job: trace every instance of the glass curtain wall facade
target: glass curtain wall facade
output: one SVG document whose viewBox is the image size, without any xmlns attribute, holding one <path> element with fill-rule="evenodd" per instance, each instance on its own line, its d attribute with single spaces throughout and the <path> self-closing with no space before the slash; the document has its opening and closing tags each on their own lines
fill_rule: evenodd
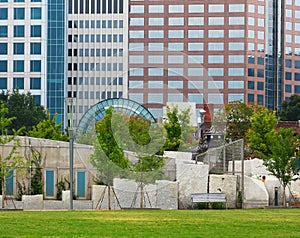
<svg viewBox="0 0 300 238">
<path fill-rule="evenodd" d="M 68 4 L 68 68 L 67 97 L 77 98 L 73 118 L 73 125 L 77 125 L 82 116 L 87 112 L 89 108 L 101 101 L 106 99 L 127 97 L 127 79 L 128 23 L 128 2 L 125 0 L 69 0 Z"/>
<path fill-rule="evenodd" d="M 11 0 L 1 0 L 0 3 L 0 90 L 10 91 L 17 89 L 21 93 L 30 91 L 35 97 L 37 104 L 45 106 L 47 101 L 46 94 L 46 68 L 47 60 L 46 56 L 47 34 L 47 6 L 45 2 L 41 0 L 32 1 L 28 0 L 21 0 L 17 1 Z"/>
</svg>

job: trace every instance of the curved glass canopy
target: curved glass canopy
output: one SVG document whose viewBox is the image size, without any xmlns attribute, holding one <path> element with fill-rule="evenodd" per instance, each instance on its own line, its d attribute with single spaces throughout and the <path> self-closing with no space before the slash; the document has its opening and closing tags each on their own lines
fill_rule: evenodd
<svg viewBox="0 0 300 238">
<path fill-rule="evenodd" d="M 132 115 L 138 115 L 143 117 L 148 120 L 150 120 L 154 123 L 156 121 L 152 114 L 144 107 L 133 100 L 121 98 L 114 98 L 112 99 L 108 99 L 100 102 L 91 107 L 83 116 L 80 121 L 78 125 L 78 129 L 81 133 L 85 133 L 94 129 L 96 123 L 100 120 L 105 116 L 105 111 L 111 106 L 112 106 L 115 112 L 122 112 L 123 114 Z"/>
</svg>

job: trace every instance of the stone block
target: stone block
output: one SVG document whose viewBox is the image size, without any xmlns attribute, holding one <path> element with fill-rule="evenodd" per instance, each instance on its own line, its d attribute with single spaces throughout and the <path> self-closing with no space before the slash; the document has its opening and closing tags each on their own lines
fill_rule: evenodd
<svg viewBox="0 0 300 238">
<path fill-rule="evenodd" d="M 209 165 L 195 164 L 176 163 L 176 180 L 178 181 L 179 185 L 179 208 L 187 208 L 191 207 L 191 194 L 194 193 L 207 193 L 208 179 Z"/>
<path fill-rule="evenodd" d="M 275 204 L 275 187 L 279 188 L 278 189 L 278 205 L 282 205 L 283 199 L 282 201 L 283 193 L 282 187 L 279 181 L 276 177 L 268 175 L 266 178 L 265 183 L 264 183 L 266 188 L 269 195 L 269 205 L 274 206 Z"/>
<path fill-rule="evenodd" d="M 156 206 L 161 209 L 166 210 L 174 210 L 178 209 L 178 182 L 173 182 L 165 180 L 158 180 L 157 183 L 157 202 Z"/>
<path fill-rule="evenodd" d="M 244 208 L 263 208 L 269 205 L 269 195 L 266 188 L 264 183 L 261 180 L 246 176 L 244 178 Z"/>
<path fill-rule="evenodd" d="M 254 159 L 250 160 L 245 160 L 244 163 L 244 173 L 245 175 L 250 177 L 255 176 L 259 176 L 257 177 L 270 174 L 269 173 L 266 168 L 263 164 L 263 161 L 260 159 Z M 234 164 L 234 168 L 235 172 L 237 172 L 241 173 L 242 169 L 242 161 L 235 161 Z M 229 161 L 228 167 L 228 171 L 231 172 L 233 171 L 233 162 L 231 161 Z"/>
<path fill-rule="evenodd" d="M 92 185 L 92 196 L 93 208 L 96 209 L 109 209 L 108 198 L 110 195 L 110 208 L 113 209 L 120 209 L 120 207 L 119 207 L 115 196 L 113 191 L 113 187 L 110 188 L 110 194 L 108 194 L 108 186 L 104 185 Z"/>
<path fill-rule="evenodd" d="M 22 196 L 23 208 L 25 210 L 40 210 L 44 209 L 43 195 L 41 194 L 39 195 L 24 195 Z"/>
<path fill-rule="evenodd" d="M 138 205 L 136 205 L 136 203 L 138 199 L 137 194 L 138 196 L 138 189 L 137 191 L 138 185 L 135 181 L 126 179 L 115 178 L 113 181 L 113 183 L 116 195 L 120 203 L 122 209 L 123 208 L 129 208 L 138 207 Z"/>
<path fill-rule="evenodd" d="M 209 174 L 209 193 L 225 193 L 226 195 L 227 204 L 227 208 L 236 208 L 237 202 L 238 181 L 238 176 L 234 175 L 215 175 L 211 174 L 210 176 Z"/>
</svg>

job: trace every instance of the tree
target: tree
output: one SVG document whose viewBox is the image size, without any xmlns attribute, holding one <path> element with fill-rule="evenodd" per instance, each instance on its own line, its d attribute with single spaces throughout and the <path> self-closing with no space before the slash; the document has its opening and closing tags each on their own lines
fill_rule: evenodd
<svg viewBox="0 0 300 238">
<path fill-rule="evenodd" d="M 7 128 L 10 134 L 14 130 L 12 129 L 18 130 L 23 127 L 25 129 L 21 133 L 21 135 L 25 135 L 29 131 L 31 130 L 33 126 L 37 125 L 41 121 L 47 119 L 47 115 L 43 107 L 39 105 L 36 105 L 35 96 L 29 92 L 25 94 L 20 94 L 18 90 L 13 90 L 12 93 L 2 91 L 0 95 L 0 100 L 2 100 L 7 108 L 8 108 L 8 112 L 7 117 L 9 118 L 13 117 L 15 118 Z"/>
<path fill-rule="evenodd" d="M 300 95 L 296 94 L 294 95 L 292 95 L 288 101 L 283 101 L 281 110 L 279 113 L 280 119 L 284 121 L 295 121 L 300 120 Z"/>
<path fill-rule="evenodd" d="M 58 115 L 54 115 L 52 119 L 50 119 L 50 113 L 48 113 L 48 118 L 41 121 L 28 132 L 27 131 L 27 136 L 32 137 L 38 138 L 42 138 L 54 140 L 63 141 L 69 141 L 69 137 L 65 134 L 62 133 L 61 128 L 62 124 L 61 123 L 59 124 L 56 123 L 56 116 Z"/>
<path fill-rule="evenodd" d="M 250 148 L 257 152 L 263 160 L 263 162 L 269 172 L 279 180 L 283 187 L 283 204 L 286 205 L 286 197 L 285 193 L 286 187 L 290 182 L 299 178 L 294 176 L 299 172 L 299 165 L 297 166 L 300 156 L 295 154 L 296 149 L 299 145 L 299 139 L 294 136 L 292 129 L 286 129 L 280 128 L 278 132 L 274 129 L 278 121 L 275 111 L 270 111 L 265 108 L 261 108 L 256 112 L 252 114 L 251 121 L 251 128 L 248 133 L 249 142 Z"/>
<path fill-rule="evenodd" d="M 4 208 L 5 204 L 4 202 L 6 193 L 6 188 L 5 184 L 7 176 L 9 176 L 12 171 L 18 171 L 22 170 L 22 168 L 26 166 L 26 163 L 21 156 L 18 155 L 17 149 L 21 143 L 17 137 L 18 131 L 14 131 L 14 135 L 9 135 L 7 129 L 15 118 L 13 117 L 7 117 L 8 113 L 8 108 L 6 108 L 3 102 L 0 102 L 0 131 L 1 135 L 0 138 L 0 143 L 2 147 L 3 152 L 3 146 L 7 144 L 11 144 L 12 145 L 7 153 L 0 153 L 0 179 L 2 186 L 1 185 L 2 193 L 2 208 Z"/>
<path fill-rule="evenodd" d="M 241 139 L 246 139 L 246 134 L 250 127 L 250 118 L 253 112 L 253 106 L 249 106 L 245 104 L 240 101 L 235 101 L 228 104 L 222 108 L 214 120 L 216 124 L 214 125 L 219 126 L 223 128 L 221 130 L 225 129 L 225 136 L 227 140 L 231 140 L 233 141 Z"/>
</svg>

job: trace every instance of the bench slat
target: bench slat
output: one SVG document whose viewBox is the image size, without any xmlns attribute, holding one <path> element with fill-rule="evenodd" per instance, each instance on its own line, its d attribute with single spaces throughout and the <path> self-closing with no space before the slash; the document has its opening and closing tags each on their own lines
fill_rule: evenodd
<svg viewBox="0 0 300 238">
<path fill-rule="evenodd" d="M 201 193 L 197 194 L 191 194 L 191 198 L 193 203 L 202 202 L 226 202 L 226 195 L 223 193 Z"/>
</svg>

